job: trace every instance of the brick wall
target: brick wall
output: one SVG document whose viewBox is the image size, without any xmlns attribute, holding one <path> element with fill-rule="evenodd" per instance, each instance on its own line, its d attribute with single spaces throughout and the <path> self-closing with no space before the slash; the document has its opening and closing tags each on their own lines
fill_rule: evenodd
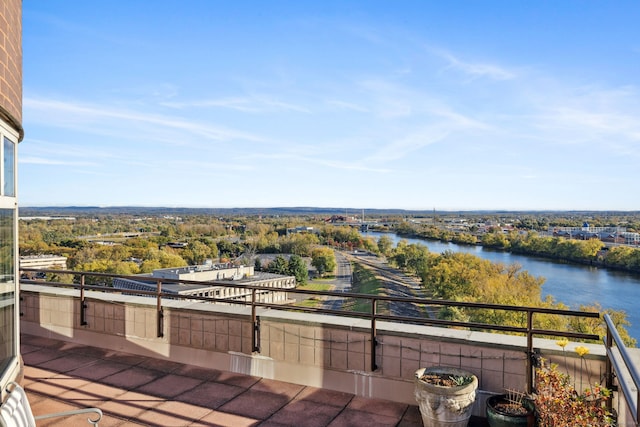
<svg viewBox="0 0 640 427">
<path fill-rule="evenodd" d="M 19 125 L 22 121 L 22 0 L 2 0 L 0 3 L 0 107 Z"/>
</svg>

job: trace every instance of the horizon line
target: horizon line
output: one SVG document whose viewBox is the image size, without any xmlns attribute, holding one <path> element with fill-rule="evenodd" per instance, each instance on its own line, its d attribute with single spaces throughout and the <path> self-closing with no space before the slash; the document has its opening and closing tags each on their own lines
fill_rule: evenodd
<svg viewBox="0 0 640 427">
<path fill-rule="evenodd" d="M 532 213 L 560 212 L 603 213 L 640 213 L 640 210 L 608 209 L 527 209 L 503 208 L 475 208 L 446 209 L 395 208 L 391 207 L 381 208 L 343 207 L 303 206 L 265 206 L 243 207 L 239 206 L 229 207 L 197 206 L 141 205 L 30 205 L 26 206 L 19 206 L 20 209 L 136 209 L 170 209 L 175 210 L 179 209 L 202 210 L 299 210 L 316 211 L 320 210 L 325 211 L 329 210 L 334 211 L 351 211 L 355 212 L 370 211 L 390 211 L 430 213 L 463 212 L 500 212 L 519 213 L 523 212 Z"/>
</svg>

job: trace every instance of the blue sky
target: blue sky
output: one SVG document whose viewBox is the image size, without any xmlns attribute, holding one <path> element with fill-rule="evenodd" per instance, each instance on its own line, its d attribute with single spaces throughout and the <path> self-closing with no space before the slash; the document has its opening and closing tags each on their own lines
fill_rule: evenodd
<svg viewBox="0 0 640 427">
<path fill-rule="evenodd" d="M 54 0 L 23 0 L 24 95 L 23 122 L 26 137 L 19 147 L 19 196 L 21 206 L 65 205 L 213 207 L 258 207 L 297 206 L 463 210 L 482 209 L 639 210 L 640 169 L 640 1 L 372 1 Z"/>
</svg>

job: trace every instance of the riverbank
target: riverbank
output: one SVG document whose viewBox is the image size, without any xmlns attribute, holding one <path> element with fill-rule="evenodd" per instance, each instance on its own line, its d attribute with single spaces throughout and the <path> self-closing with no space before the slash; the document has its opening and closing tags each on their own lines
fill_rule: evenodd
<svg viewBox="0 0 640 427">
<path fill-rule="evenodd" d="M 516 251 L 509 247 L 505 247 L 483 244 L 482 241 L 478 241 L 474 244 L 468 242 L 463 239 L 461 241 L 436 239 L 428 236 L 422 235 L 418 232 L 412 233 L 391 231 L 402 237 L 419 239 L 437 242 L 448 243 L 453 243 L 457 245 L 470 246 L 479 246 L 491 250 L 516 254 L 526 256 L 532 256 L 549 259 L 555 262 L 561 262 L 607 269 L 623 272 L 640 276 L 640 263 L 636 263 L 636 266 L 623 266 L 607 263 L 608 248 L 606 247 L 599 251 L 591 258 L 561 257 L 554 253 L 550 253 L 542 251 L 527 251 L 520 248 Z M 637 257 L 640 258 L 640 249 L 633 247 L 629 247 L 629 249 L 638 252 Z M 371 230 L 378 232 L 377 230 Z"/>
<path fill-rule="evenodd" d="M 552 259 L 493 250 L 479 245 L 465 245 L 397 235 L 391 232 L 370 231 L 362 235 L 378 240 L 381 236 L 387 236 L 395 247 L 401 240 L 425 246 L 433 253 L 441 253 L 447 251 L 469 253 L 492 262 L 508 265 L 516 264 L 531 274 L 545 279 L 542 289 L 542 298 L 549 298 L 563 303 L 572 309 L 579 309 L 581 305 L 588 306 L 598 302 L 604 309 L 624 311 L 631 325 L 626 328 L 633 338 L 640 340 L 640 313 L 637 309 L 637 302 L 640 298 L 640 275 L 621 271 L 574 263 L 562 262 Z"/>
</svg>

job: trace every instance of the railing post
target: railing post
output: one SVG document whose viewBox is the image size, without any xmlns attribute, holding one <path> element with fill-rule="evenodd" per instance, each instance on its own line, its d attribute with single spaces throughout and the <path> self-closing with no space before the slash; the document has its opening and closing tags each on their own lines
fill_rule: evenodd
<svg viewBox="0 0 640 427">
<path fill-rule="evenodd" d="M 607 355 L 606 359 L 605 368 L 605 387 L 609 390 L 613 390 L 613 370 L 611 361 L 608 355 L 612 354 L 611 349 L 613 345 L 613 339 L 609 327 L 609 323 L 605 322 L 606 327 L 605 346 L 606 346 L 605 351 Z M 613 399 L 606 399 L 606 407 L 609 412 L 611 412 L 613 407 L 612 402 Z"/>
<path fill-rule="evenodd" d="M 85 292 L 84 288 L 85 284 L 85 276 L 83 273 L 80 277 L 80 325 L 85 326 L 89 324 L 86 320 L 86 313 L 87 305 L 85 301 Z"/>
<path fill-rule="evenodd" d="M 161 339 L 164 335 L 163 330 L 163 311 L 161 299 L 162 288 L 162 284 L 161 280 L 157 280 L 157 291 L 156 295 L 157 309 L 157 337 Z"/>
<path fill-rule="evenodd" d="M 371 371 L 377 370 L 376 356 L 377 338 L 377 328 L 376 323 L 377 311 L 376 306 L 377 308 L 377 299 L 372 297 L 371 302 L 371 338 L 370 336 L 371 342 Z"/>
<path fill-rule="evenodd" d="M 252 327 L 252 351 L 260 353 L 260 346 L 259 348 L 260 338 L 260 320 L 257 315 L 255 301 L 256 303 L 256 293 L 257 295 L 256 289 L 252 289 L 251 300 Z"/>
<path fill-rule="evenodd" d="M 527 391 L 530 395 L 533 391 L 534 387 L 533 364 L 534 357 L 533 348 L 533 313 L 531 310 L 527 310 L 527 344 L 526 371 Z"/>
</svg>

